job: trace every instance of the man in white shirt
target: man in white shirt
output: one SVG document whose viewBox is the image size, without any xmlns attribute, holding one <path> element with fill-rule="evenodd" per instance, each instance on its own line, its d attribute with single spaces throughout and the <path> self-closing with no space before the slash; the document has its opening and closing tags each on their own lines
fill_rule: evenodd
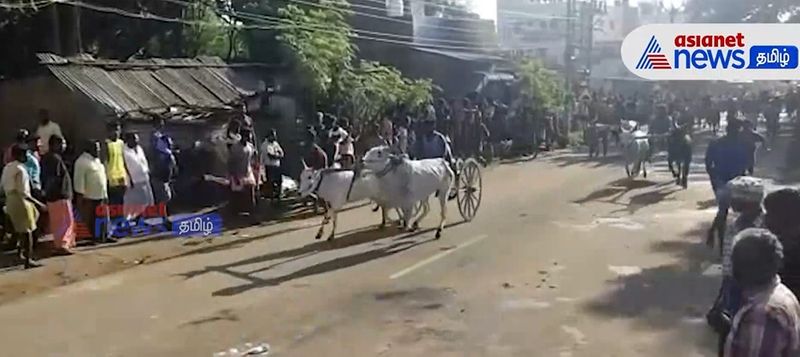
<svg viewBox="0 0 800 357">
<path fill-rule="evenodd" d="M 129 183 L 123 199 L 124 205 L 123 211 L 126 219 L 130 220 L 139 216 L 149 207 L 154 205 L 154 198 L 150 183 L 149 166 L 148 161 L 143 150 L 139 144 L 139 136 L 135 133 L 125 133 L 125 146 L 123 149 L 123 155 L 128 174 Z"/>
<path fill-rule="evenodd" d="M 102 242 L 113 242 L 114 240 L 108 237 L 104 229 L 108 222 L 102 222 L 104 218 L 108 219 L 108 209 L 107 204 L 108 194 L 107 179 L 105 167 L 99 158 L 100 154 L 100 143 L 95 140 L 89 140 L 86 145 L 84 151 L 76 161 L 74 167 L 74 175 L 73 184 L 79 212 L 95 244 L 98 240 Z M 98 210 L 104 214 L 98 215 Z"/>
<path fill-rule="evenodd" d="M 274 129 L 270 129 L 260 149 L 260 153 L 262 164 L 265 169 L 268 181 L 271 186 L 271 194 L 273 198 L 279 201 L 281 196 L 282 178 L 282 173 L 280 169 L 281 165 L 281 160 L 284 156 L 284 152 L 278 141 L 276 132 Z"/>
<path fill-rule="evenodd" d="M 349 126 L 349 122 L 343 118 L 333 122 L 332 127 L 329 132 L 329 139 L 334 143 L 333 152 L 333 162 L 341 165 L 341 167 L 348 168 L 352 167 L 354 160 L 354 138 L 351 137 L 346 127 Z"/>
<path fill-rule="evenodd" d="M 60 126 L 56 123 L 50 120 L 49 113 L 46 109 L 40 109 L 39 113 L 39 117 L 40 123 L 37 128 L 36 133 L 38 137 L 42 140 L 42 144 L 40 148 L 40 154 L 42 155 L 46 154 L 49 150 L 48 144 L 51 136 L 55 135 L 59 136 L 63 138 L 64 137 L 61 130 Z"/>
</svg>

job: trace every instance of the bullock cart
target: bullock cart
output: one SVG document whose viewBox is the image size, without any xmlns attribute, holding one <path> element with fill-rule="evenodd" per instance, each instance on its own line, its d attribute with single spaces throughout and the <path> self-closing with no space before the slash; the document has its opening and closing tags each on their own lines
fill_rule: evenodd
<svg viewBox="0 0 800 357">
<path fill-rule="evenodd" d="M 480 164 L 473 158 L 461 159 L 456 160 L 455 165 L 456 179 L 454 183 L 455 199 L 457 203 L 460 214 L 465 221 L 472 221 L 474 218 L 480 206 L 482 197 L 482 178 Z"/>
</svg>

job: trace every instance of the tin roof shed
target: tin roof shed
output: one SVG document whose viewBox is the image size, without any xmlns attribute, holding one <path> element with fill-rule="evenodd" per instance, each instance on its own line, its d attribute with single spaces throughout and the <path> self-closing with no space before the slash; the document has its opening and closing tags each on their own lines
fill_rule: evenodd
<svg viewBox="0 0 800 357">
<path fill-rule="evenodd" d="M 37 55 L 39 60 L 57 79 L 71 90 L 79 92 L 119 116 L 137 117 L 149 113 L 196 114 L 200 113 L 231 110 L 239 106 L 245 98 L 253 96 L 267 89 L 263 83 L 256 83 L 247 78 L 239 78 L 231 68 L 242 66 L 253 66 L 252 64 L 240 65 L 227 64 L 218 57 L 200 57 L 196 58 L 129 60 L 124 62 L 112 60 L 100 60 L 86 54 L 68 58 L 45 53 Z"/>
</svg>

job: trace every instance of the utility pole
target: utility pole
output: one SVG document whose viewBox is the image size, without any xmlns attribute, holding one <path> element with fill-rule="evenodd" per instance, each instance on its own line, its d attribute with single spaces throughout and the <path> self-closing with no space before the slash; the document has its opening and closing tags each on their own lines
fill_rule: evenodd
<svg viewBox="0 0 800 357">
<path fill-rule="evenodd" d="M 82 31 L 81 16 L 81 8 L 78 6 L 73 6 L 74 25 L 75 37 L 77 52 L 76 54 L 80 55 L 83 51 Z"/>
<path fill-rule="evenodd" d="M 564 56 L 565 76 L 567 80 L 567 86 L 570 87 L 573 76 L 574 68 L 574 45 L 575 30 L 576 0 L 566 0 L 567 9 L 566 10 L 566 22 L 565 45 Z"/>
<path fill-rule="evenodd" d="M 574 38 L 576 10 L 576 0 L 566 0 L 567 4 L 566 17 L 566 39 L 564 57 L 565 79 L 565 87 L 568 97 L 574 97 L 573 88 L 573 84 L 575 71 L 574 64 L 574 57 L 575 53 Z M 572 103 L 567 103 L 566 128 L 568 134 L 571 130 L 571 111 Z"/>
<path fill-rule="evenodd" d="M 581 53 L 585 61 L 585 70 L 587 75 L 591 74 L 591 69 L 593 61 L 592 51 L 593 53 L 593 41 L 594 21 L 596 13 L 600 10 L 597 0 L 592 0 L 581 3 L 581 24 L 582 32 Z"/>
<path fill-rule="evenodd" d="M 60 6 L 59 4 L 52 4 L 49 8 L 52 31 L 51 46 L 50 50 L 55 54 L 63 55 L 62 48 L 60 32 L 61 23 L 59 17 L 59 12 L 58 10 Z"/>
</svg>

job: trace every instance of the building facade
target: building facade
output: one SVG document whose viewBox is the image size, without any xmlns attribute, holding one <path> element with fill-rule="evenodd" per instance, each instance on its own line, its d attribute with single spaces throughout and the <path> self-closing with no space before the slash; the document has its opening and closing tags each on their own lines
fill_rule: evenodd
<svg viewBox="0 0 800 357">
<path fill-rule="evenodd" d="M 484 73 L 493 71 L 495 63 L 503 60 L 494 53 L 498 50 L 494 20 L 483 19 L 472 10 L 472 3 L 465 2 L 459 6 L 448 3 L 432 4 L 433 1 L 413 0 L 388 0 L 384 2 L 373 0 L 351 0 L 352 14 L 351 23 L 358 37 L 356 41 L 359 58 L 394 66 L 410 78 L 430 78 L 441 88 L 446 96 L 458 97 L 479 89 L 485 78 Z"/>
<path fill-rule="evenodd" d="M 640 0 L 635 7 L 627 0 L 497 0 L 497 28 L 500 47 L 504 50 L 541 58 L 551 67 L 564 68 L 569 54 L 572 59 L 572 68 L 579 74 L 588 72 L 593 80 L 605 78 L 626 77 L 634 77 L 623 65 L 619 52 L 622 41 L 633 29 L 645 24 L 682 22 L 683 17 L 677 10 L 664 7 L 659 0 Z M 572 43 L 572 52 L 567 51 L 567 43 Z"/>
</svg>

